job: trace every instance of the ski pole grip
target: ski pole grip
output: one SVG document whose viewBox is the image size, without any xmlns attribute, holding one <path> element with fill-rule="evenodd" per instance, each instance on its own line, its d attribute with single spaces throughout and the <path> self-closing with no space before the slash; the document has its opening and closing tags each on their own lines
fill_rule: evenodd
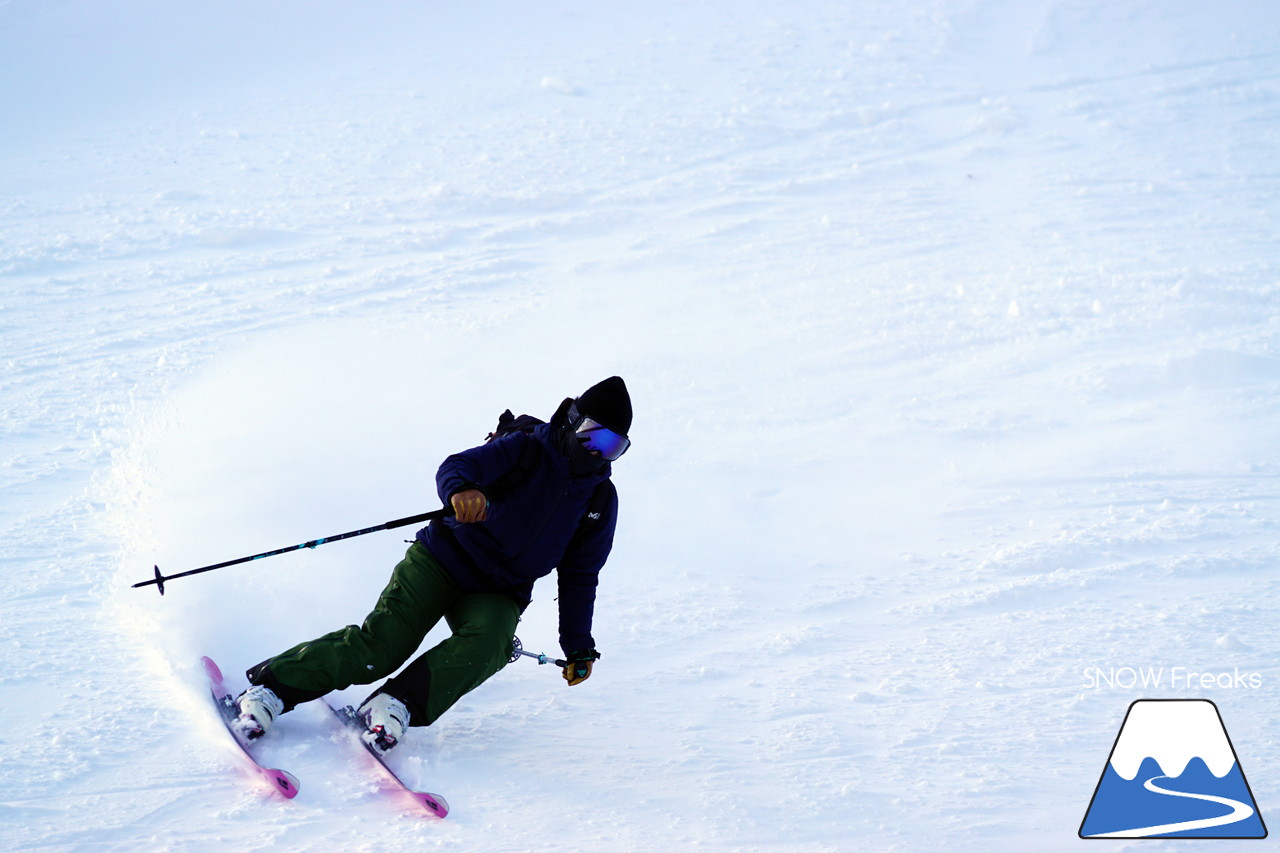
<svg viewBox="0 0 1280 853">
<path fill-rule="evenodd" d="M 445 507 L 428 513 L 411 516 L 387 522 L 383 525 L 383 529 L 387 530 L 419 523 L 428 522 L 454 515 L 452 507 Z"/>
</svg>

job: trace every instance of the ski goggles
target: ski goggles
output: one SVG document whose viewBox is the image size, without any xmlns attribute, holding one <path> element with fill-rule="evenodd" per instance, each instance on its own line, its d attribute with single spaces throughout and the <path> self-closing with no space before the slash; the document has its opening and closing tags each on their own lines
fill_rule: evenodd
<svg viewBox="0 0 1280 853">
<path fill-rule="evenodd" d="M 589 451 L 598 452 L 603 459 L 613 462 L 626 452 L 630 445 L 630 441 L 627 437 L 607 428 L 590 418 L 583 417 L 575 428 L 575 436 Z"/>
</svg>

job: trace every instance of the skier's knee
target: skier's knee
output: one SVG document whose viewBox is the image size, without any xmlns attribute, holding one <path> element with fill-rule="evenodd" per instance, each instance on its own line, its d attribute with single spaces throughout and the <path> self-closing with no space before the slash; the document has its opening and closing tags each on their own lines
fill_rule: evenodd
<svg viewBox="0 0 1280 853">
<path fill-rule="evenodd" d="M 367 644 L 365 659 L 360 662 L 360 680 L 354 683 L 365 684 L 388 677 L 398 669 L 412 654 L 417 649 L 411 648 L 407 649 L 397 644 L 375 641 Z"/>
<path fill-rule="evenodd" d="M 483 661 L 491 671 L 499 669 L 510 659 L 513 647 L 511 637 L 502 632 L 478 630 L 463 632 L 455 636 L 468 649 L 467 656 L 476 661 Z"/>
</svg>

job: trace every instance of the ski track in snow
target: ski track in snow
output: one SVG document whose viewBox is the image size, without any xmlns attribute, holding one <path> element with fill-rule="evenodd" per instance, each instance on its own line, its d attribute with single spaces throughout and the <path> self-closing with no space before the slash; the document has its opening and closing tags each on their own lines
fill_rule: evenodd
<svg viewBox="0 0 1280 853">
<path fill-rule="evenodd" d="M 1278 797 L 1276 671 L 1280 265 L 1275 257 L 1280 14 L 1269 4 L 950 3 L 654 4 L 640 20 L 617 9 L 501 2 L 483 13 L 394 3 L 359 16 L 336 4 L 189 8 L 132 0 L 107 17 L 84 3 L 0 5 L 0 112 L 11 119 L 0 141 L 0 600 L 0 732 L 0 847 L 18 850 L 415 848 L 473 850 L 1068 850 L 1132 690 L 1088 686 L 1086 666 L 1261 672 L 1259 689 L 1158 688 L 1157 695 L 1212 697 L 1222 710 L 1264 816 Z M 263 758 L 298 775 L 302 793 L 287 803 L 252 784 L 204 698 L 198 655 L 214 656 L 229 676 L 294 642 L 361 618 L 404 546 L 392 532 L 173 582 L 166 597 L 127 588 L 158 565 L 172 572 L 432 509 L 434 468 L 447 452 L 481 440 L 503 407 L 538 413 L 614 371 L 633 387 L 636 445 L 616 471 L 623 513 L 596 620 L 603 661 L 589 684 L 567 691 L 552 668 L 516 662 L 394 756 L 408 782 L 444 794 L 454 812 L 435 823 L 389 801 L 320 707 L 285 717 Z M 519 630 L 528 650 L 555 651 L 554 592 L 541 587 Z"/>
</svg>

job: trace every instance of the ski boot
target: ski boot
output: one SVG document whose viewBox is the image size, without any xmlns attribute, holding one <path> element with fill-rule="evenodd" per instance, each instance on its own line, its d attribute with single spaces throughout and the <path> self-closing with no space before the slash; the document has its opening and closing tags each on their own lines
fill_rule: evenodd
<svg viewBox="0 0 1280 853">
<path fill-rule="evenodd" d="M 363 741 L 383 756 L 397 744 L 404 734 L 409 722 L 409 713 L 405 705 L 399 700 L 387 693 L 378 693 L 367 700 L 357 711 L 357 715 L 367 730 L 361 735 Z"/>
<path fill-rule="evenodd" d="M 240 717 L 232 724 L 234 729 L 248 740 L 255 740 L 261 737 L 270 727 L 283 710 L 283 702 L 268 688 L 262 685 L 252 685 L 235 700 Z"/>
</svg>

